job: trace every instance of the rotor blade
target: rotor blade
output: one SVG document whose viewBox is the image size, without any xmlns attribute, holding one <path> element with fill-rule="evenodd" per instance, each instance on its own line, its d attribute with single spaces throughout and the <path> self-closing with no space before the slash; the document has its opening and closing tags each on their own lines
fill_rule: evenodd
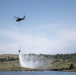
<svg viewBox="0 0 76 75">
<path fill-rule="evenodd" d="M 20 18 L 15 16 L 14 16 L 16 18 Z"/>
</svg>

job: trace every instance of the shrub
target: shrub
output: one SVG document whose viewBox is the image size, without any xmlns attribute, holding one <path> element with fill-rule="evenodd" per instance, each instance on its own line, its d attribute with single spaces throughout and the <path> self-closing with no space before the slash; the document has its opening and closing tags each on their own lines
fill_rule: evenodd
<svg viewBox="0 0 76 75">
<path fill-rule="evenodd" d="M 74 64 L 72 62 L 69 67 L 69 69 L 73 69 L 74 68 Z"/>
</svg>

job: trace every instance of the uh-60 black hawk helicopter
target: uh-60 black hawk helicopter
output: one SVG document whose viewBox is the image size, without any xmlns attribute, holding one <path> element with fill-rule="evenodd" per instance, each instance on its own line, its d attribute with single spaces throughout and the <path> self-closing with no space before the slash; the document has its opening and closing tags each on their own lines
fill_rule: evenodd
<svg viewBox="0 0 76 75">
<path fill-rule="evenodd" d="M 23 18 L 18 17 L 14 16 L 16 18 L 16 22 L 19 22 L 25 19 L 25 16 L 23 16 Z"/>
</svg>

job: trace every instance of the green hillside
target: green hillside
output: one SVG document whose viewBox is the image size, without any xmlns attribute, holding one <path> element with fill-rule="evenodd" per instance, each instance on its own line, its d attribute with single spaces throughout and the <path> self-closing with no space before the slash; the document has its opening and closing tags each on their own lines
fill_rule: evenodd
<svg viewBox="0 0 76 75">
<path fill-rule="evenodd" d="M 74 54 L 62 54 L 50 55 L 44 54 L 46 55 L 42 54 L 39 54 L 39 56 L 41 56 L 45 58 L 45 59 L 50 59 L 50 61 L 52 61 L 49 65 L 49 66 L 46 70 L 64 70 L 73 71 L 71 70 L 76 71 L 76 53 L 72 53 Z M 2 54 L 4 55 L 0 55 L 0 71 L 11 71 L 16 70 L 14 71 L 21 70 L 43 70 L 45 69 L 35 69 L 21 68 L 19 65 L 19 59 L 18 54 Z M 47 61 L 48 60 L 46 60 L 46 61 Z"/>
</svg>

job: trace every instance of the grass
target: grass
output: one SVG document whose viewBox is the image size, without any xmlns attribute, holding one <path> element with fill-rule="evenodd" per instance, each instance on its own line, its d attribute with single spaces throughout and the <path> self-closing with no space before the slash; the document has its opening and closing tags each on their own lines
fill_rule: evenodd
<svg viewBox="0 0 76 75">
<path fill-rule="evenodd" d="M 57 69 L 64 68 L 69 68 L 70 64 L 73 63 L 74 64 L 74 68 L 76 68 L 76 61 L 71 60 L 73 61 L 70 60 L 72 59 L 65 59 L 67 60 L 62 60 L 54 61 L 53 65 L 52 63 L 53 67 L 51 67 L 56 69 L 57 67 Z"/>
<path fill-rule="evenodd" d="M 7 57 L 5 58 L 9 57 L 11 58 L 12 57 L 17 58 L 18 56 L 18 54 L 2 54 L 1 56 L 0 54 L 1 59 L 3 57 Z"/>
<path fill-rule="evenodd" d="M 22 70 L 38 70 L 36 69 L 31 69 L 25 68 L 21 68 L 19 64 L 19 60 L 15 60 L 17 61 L 10 61 L 0 62 L 0 71 L 11 71 L 15 70 L 13 71 Z M 54 61 L 53 62 L 53 63 L 49 65 L 48 69 L 58 69 L 65 68 L 69 68 L 69 65 L 72 63 L 74 63 L 74 68 L 76 68 L 76 60 L 74 59 L 69 59 L 63 60 L 59 59 Z M 1 58 L 8 57 L 8 56 L 11 57 L 17 58 L 19 56 L 17 55 L 13 54 L 15 55 L 11 54 L 3 54 L 5 55 L 0 55 Z M 74 69 L 75 70 L 76 72 L 76 69 Z"/>
<path fill-rule="evenodd" d="M 7 71 L 17 69 L 19 69 L 19 63 L 20 62 L 16 61 L 11 62 L 13 61 L 9 61 L 5 62 L 0 62 L 0 70 L 3 71 Z"/>
</svg>

